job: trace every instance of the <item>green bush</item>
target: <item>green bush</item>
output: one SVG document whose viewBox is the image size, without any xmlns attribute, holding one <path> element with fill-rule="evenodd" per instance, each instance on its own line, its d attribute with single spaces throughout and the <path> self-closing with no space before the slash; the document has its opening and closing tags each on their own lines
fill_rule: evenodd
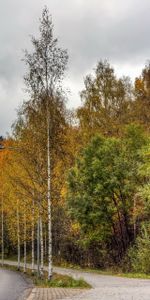
<svg viewBox="0 0 150 300">
<path fill-rule="evenodd" d="M 135 245 L 129 250 L 129 256 L 131 260 L 131 265 L 134 272 L 140 272 L 148 274 L 150 273 L 150 224 L 148 223 L 144 223 L 146 224 L 143 224 L 141 232 L 139 236 L 137 237 Z"/>
</svg>

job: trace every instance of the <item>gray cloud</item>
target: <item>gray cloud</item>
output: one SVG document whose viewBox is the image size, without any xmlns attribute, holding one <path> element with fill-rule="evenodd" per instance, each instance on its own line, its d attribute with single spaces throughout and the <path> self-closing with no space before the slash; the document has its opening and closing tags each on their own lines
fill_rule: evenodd
<svg viewBox="0 0 150 300">
<path fill-rule="evenodd" d="M 149 37 L 150 17 L 149 19 L 150 4 L 150 0 L 125 0 L 71 0 L 50 0 L 29 0 L 12 0 L 0 0 L 0 46 L 0 134 L 8 130 L 12 121 L 16 116 L 15 110 L 22 100 L 24 96 L 22 91 L 23 83 L 22 77 L 25 71 L 24 63 L 20 61 L 23 56 L 22 49 L 31 47 L 29 34 L 37 35 L 38 31 L 38 22 L 43 6 L 47 5 L 52 15 L 56 36 L 58 36 L 60 45 L 68 49 L 70 58 L 69 63 L 69 67 L 65 85 L 70 88 L 71 92 L 69 106 L 76 106 L 80 104 L 79 92 L 83 87 L 83 77 L 93 69 L 99 59 L 107 58 L 116 68 L 118 75 L 124 74 L 134 76 L 139 74 L 144 63 L 149 57 L 150 41 Z"/>
</svg>

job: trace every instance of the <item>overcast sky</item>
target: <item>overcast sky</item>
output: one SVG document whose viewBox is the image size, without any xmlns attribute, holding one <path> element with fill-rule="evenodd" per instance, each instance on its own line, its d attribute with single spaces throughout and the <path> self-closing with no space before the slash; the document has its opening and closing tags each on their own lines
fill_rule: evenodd
<svg viewBox="0 0 150 300">
<path fill-rule="evenodd" d="M 83 87 L 83 79 L 86 74 L 90 73 L 97 64 L 98 60 L 106 58 L 115 67 L 117 76 L 128 75 L 133 78 L 139 75 L 145 63 L 150 57 L 150 40 L 149 36 L 150 20 L 150 0 L 57 0 L 0 0 L 0 135 L 10 130 L 11 125 L 16 116 L 16 110 L 21 104 L 25 96 L 23 90 L 23 75 L 25 71 L 25 67 L 21 59 L 23 56 L 23 49 L 31 47 L 30 38 L 31 33 L 36 36 L 38 31 L 39 21 L 43 7 L 47 5 L 52 16 L 55 30 L 55 34 L 59 40 L 59 45 L 68 49 L 69 57 L 68 71 L 65 86 L 70 89 L 69 106 L 76 107 L 81 104 L 79 94 Z"/>
</svg>

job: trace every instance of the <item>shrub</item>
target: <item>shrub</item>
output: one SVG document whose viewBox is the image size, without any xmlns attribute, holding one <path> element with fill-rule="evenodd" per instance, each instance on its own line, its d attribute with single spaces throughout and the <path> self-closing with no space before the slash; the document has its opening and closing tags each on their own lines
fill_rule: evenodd
<svg viewBox="0 0 150 300">
<path fill-rule="evenodd" d="M 129 256 L 131 260 L 131 265 L 133 269 L 133 271 L 138 272 L 140 272 L 148 274 L 150 273 L 150 228 L 149 223 L 146 223 L 142 225 L 141 233 L 140 234 L 137 238 L 135 244 L 129 251 Z"/>
</svg>

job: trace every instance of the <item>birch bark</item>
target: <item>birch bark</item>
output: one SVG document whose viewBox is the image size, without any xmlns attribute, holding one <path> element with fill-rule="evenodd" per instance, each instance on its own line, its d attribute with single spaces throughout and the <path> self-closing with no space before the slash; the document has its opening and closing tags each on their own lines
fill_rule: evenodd
<svg viewBox="0 0 150 300">
<path fill-rule="evenodd" d="M 19 215 L 19 204 L 17 199 L 17 238 L 18 242 L 17 240 L 18 246 L 17 244 L 18 252 L 18 266 L 17 267 L 19 271 L 20 269 L 20 222 L 19 218 L 20 220 Z"/>
<path fill-rule="evenodd" d="M 34 274 L 35 267 L 34 264 L 35 257 L 34 256 L 34 233 L 35 235 L 34 230 L 34 225 L 35 221 L 34 218 L 35 220 L 34 211 L 34 199 L 33 197 L 32 208 L 32 274 Z"/>
<path fill-rule="evenodd" d="M 24 213 L 24 273 L 26 273 L 26 213 Z"/>
<path fill-rule="evenodd" d="M 39 278 L 40 276 L 40 238 L 39 240 L 40 232 L 40 227 L 39 229 L 40 226 L 39 221 L 39 217 L 38 215 L 37 229 L 37 274 Z"/>
<path fill-rule="evenodd" d="M 47 193 L 48 201 L 48 280 L 51 280 L 52 276 L 52 236 L 51 219 L 51 168 L 50 151 L 50 117 L 48 108 L 48 104 L 47 106 L 47 161 L 48 167 L 47 165 L 48 171 L 48 195 Z"/>
<path fill-rule="evenodd" d="M 1 222 L 2 236 L 2 267 L 4 264 L 4 204 L 3 193 L 2 196 L 2 206 L 1 215 L 2 213 L 1 218 L 1 220 L 2 224 Z"/>
<path fill-rule="evenodd" d="M 40 273 L 40 277 L 43 277 L 43 273 L 44 263 L 44 254 L 43 239 L 43 229 L 42 216 L 40 216 L 40 239 L 41 253 L 41 260 Z"/>
</svg>

